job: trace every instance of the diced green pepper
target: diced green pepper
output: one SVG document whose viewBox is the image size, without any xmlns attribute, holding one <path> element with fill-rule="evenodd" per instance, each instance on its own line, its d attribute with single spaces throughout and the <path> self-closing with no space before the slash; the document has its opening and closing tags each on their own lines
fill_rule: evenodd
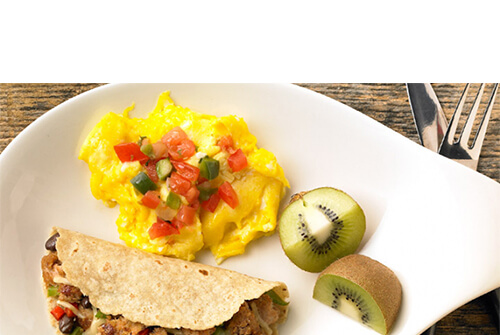
<svg viewBox="0 0 500 335">
<path fill-rule="evenodd" d="M 69 334 L 72 335 L 82 335 L 84 331 L 83 330 L 80 326 L 76 326 L 78 327 L 75 327 L 73 331 Z"/>
<path fill-rule="evenodd" d="M 199 166 L 200 170 L 200 175 L 206 179 L 209 180 L 215 179 L 219 174 L 219 161 L 213 158 L 206 156 L 201 159 Z"/>
<path fill-rule="evenodd" d="M 289 304 L 289 303 L 284 301 L 275 291 L 271 290 L 269 291 L 267 291 L 266 294 L 270 297 L 273 302 L 274 303 L 281 306 L 285 306 Z"/>
<path fill-rule="evenodd" d="M 166 201 L 167 206 L 173 209 L 179 209 L 181 204 L 181 199 L 178 195 L 173 192 L 169 192 Z"/>
<path fill-rule="evenodd" d="M 199 187 L 199 186 L 197 187 L 200 192 L 199 197 L 198 197 L 200 201 L 205 201 L 209 199 L 211 195 L 212 195 L 218 191 L 218 189 L 216 188 L 211 188 Z"/>
<path fill-rule="evenodd" d="M 165 180 L 170 174 L 172 170 L 172 165 L 169 159 L 167 158 L 161 160 L 156 163 L 156 169 L 158 177 L 161 180 Z"/>
<path fill-rule="evenodd" d="M 104 319 L 108 316 L 107 315 L 103 313 L 98 309 L 95 315 L 95 317 L 100 319 Z"/>
<path fill-rule="evenodd" d="M 147 145 L 142 145 L 141 148 L 140 148 L 143 153 L 150 157 L 151 157 L 153 152 L 153 148 L 151 144 L 145 144 Z"/>
<path fill-rule="evenodd" d="M 212 334 L 215 335 L 226 335 L 226 331 L 225 330 L 222 326 L 218 326 L 217 328 L 216 326 L 216 331 Z"/>
<path fill-rule="evenodd" d="M 130 181 L 135 188 L 140 192 L 144 194 L 148 191 L 156 189 L 156 185 L 149 177 L 146 173 L 141 171 L 141 172 L 134 177 Z"/>
<path fill-rule="evenodd" d="M 50 297 L 55 297 L 59 295 L 58 288 L 58 286 L 56 286 L 50 285 L 47 290 L 47 296 Z"/>
</svg>

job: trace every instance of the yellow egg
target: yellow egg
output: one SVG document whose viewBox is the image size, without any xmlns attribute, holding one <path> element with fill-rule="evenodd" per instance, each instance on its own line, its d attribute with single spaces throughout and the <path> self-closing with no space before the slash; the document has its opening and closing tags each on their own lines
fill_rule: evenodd
<svg viewBox="0 0 500 335">
<path fill-rule="evenodd" d="M 244 119 L 232 115 L 219 117 L 197 113 L 173 103 L 169 96 L 169 92 L 164 92 L 159 98 L 155 109 L 145 118 L 130 118 L 128 114 L 133 107 L 127 109 L 120 115 L 111 112 L 104 116 L 87 137 L 81 149 L 79 158 L 87 163 L 91 172 L 90 188 L 94 197 L 110 207 L 119 204 L 120 213 L 116 223 L 120 237 L 127 245 L 151 252 L 193 261 L 197 252 L 204 248 L 209 248 L 219 263 L 226 258 L 243 253 L 248 243 L 264 235 L 272 234 L 276 227 L 278 208 L 288 182 L 274 155 L 268 151 L 256 146 L 257 140 L 249 131 Z M 213 213 L 192 203 L 190 207 L 197 208 L 194 223 L 182 226 L 177 234 L 151 238 L 148 232 L 157 219 L 157 211 L 142 204 L 143 194 L 137 191 L 130 180 L 146 168 L 139 161 L 121 162 L 114 150 L 115 145 L 139 141 L 140 137 L 146 137 L 152 144 L 158 141 L 174 127 L 180 127 L 196 147 L 196 154 L 183 161 L 198 168 L 200 158 L 207 155 L 219 161 L 220 168 L 218 177 L 208 183 L 213 187 L 218 187 L 225 181 L 229 182 L 237 195 L 239 204 L 233 209 L 222 199 Z M 227 161 L 230 154 L 217 145 L 220 138 L 228 135 L 232 137 L 235 149 L 241 149 L 247 158 L 248 166 L 237 172 L 233 172 Z M 170 178 L 155 183 L 163 204 L 170 191 Z M 188 204 L 186 196 L 181 196 L 182 203 Z"/>
</svg>

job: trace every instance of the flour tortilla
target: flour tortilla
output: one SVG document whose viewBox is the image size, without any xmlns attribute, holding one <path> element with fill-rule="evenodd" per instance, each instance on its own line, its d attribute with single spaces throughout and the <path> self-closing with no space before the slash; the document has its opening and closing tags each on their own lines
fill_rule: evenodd
<svg viewBox="0 0 500 335">
<path fill-rule="evenodd" d="M 196 330 L 205 330 L 219 325 L 231 319 L 245 301 L 258 298 L 269 290 L 273 290 L 284 300 L 288 300 L 288 291 L 285 283 L 268 281 L 252 277 L 229 270 L 157 255 L 102 240 L 76 232 L 56 227 L 52 232 L 60 234 L 56 244 L 57 252 L 67 279 L 89 297 L 91 303 L 105 314 L 122 315 L 129 320 L 149 326 L 159 326 L 172 329 L 181 328 Z"/>
</svg>

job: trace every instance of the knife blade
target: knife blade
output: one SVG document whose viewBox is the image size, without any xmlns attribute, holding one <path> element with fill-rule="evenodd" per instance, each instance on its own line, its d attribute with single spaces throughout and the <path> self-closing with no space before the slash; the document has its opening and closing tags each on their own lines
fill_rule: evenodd
<svg viewBox="0 0 500 335">
<path fill-rule="evenodd" d="M 431 84 L 427 83 L 407 83 L 406 85 L 411 108 L 420 141 L 422 145 L 431 150 L 437 153 L 443 137 L 448 125 L 445 115 Z"/>
</svg>

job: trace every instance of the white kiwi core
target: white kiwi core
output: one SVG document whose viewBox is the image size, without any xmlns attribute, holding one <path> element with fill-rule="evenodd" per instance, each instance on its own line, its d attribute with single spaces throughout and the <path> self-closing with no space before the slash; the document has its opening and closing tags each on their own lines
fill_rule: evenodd
<svg viewBox="0 0 500 335">
<path fill-rule="evenodd" d="M 322 244 L 329 238 L 332 227 L 332 224 L 324 214 L 316 208 L 312 206 L 305 204 L 304 213 L 307 220 L 307 226 L 310 234 L 314 236 L 319 244 Z"/>
</svg>

